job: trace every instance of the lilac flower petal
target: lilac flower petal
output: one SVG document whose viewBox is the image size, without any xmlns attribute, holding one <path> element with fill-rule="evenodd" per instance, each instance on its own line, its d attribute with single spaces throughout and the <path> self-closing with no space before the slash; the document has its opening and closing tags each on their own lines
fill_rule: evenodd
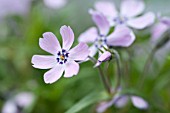
<svg viewBox="0 0 170 113">
<path fill-rule="evenodd" d="M 122 96 L 117 97 L 116 101 L 115 99 L 115 105 L 117 108 L 121 108 L 125 106 L 128 102 L 129 98 L 127 95 Z"/>
<path fill-rule="evenodd" d="M 103 113 L 110 107 L 111 107 L 112 104 L 109 102 L 105 101 L 105 102 L 100 103 L 97 107 L 96 109 L 97 113 Z"/>
<path fill-rule="evenodd" d="M 135 36 L 133 32 L 128 28 L 124 26 L 117 26 L 115 29 L 115 31 L 107 37 L 107 41 L 108 45 L 113 46 L 117 46 L 128 47 L 134 42 L 135 38 Z"/>
<path fill-rule="evenodd" d="M 51 56 L 39 55 L 35 55 L 32 57 L 32 61 L 31 61 L 33 65 L 34 68 L 44 69 L 48 69 L 53 67 L 55 65 L 56 61 L 55 56 Z"/>
<path fill-rule="evenodd" d="M 66 62 L 65 71 L 64 77 L 69 78 L 67 77 L 72 77 L 73 75 L 77 75 L 79 71 L 79 64 L 74 61 L 71 61 L 67 63 Z"/>
<path fill-rule="evenodd" d="M 106 1 L 99 1 L 95 3 L 95 9 L 100 12 L 104 14 L 106 16 L 112 18 L 116 17 L 118 13 L 115 7 L 114 3 Z"/>
<path fill-rule="evenodd" d="M 81 61 L 85 60 L 88 56 L 90 51 L 89 50 L 87 44 L 86 44 L 82 42 L 80 42 L 76 47 L 72 48 L 69 52 L 70 53 L 69 56 L 70 59 L 75 60 Z"/>
<path fill-rule="evenodd" d="M 153 24 L 155 19 L 155 17 L 154 13 L 150 12 L 147 13 L 142 16 L 132 19 L 128 21 L 127 22 L 128 25 L 134 28 L 139 29 L 143 29 Z"/>
<path fill-rule="evenodd" d="M 94 46 L 96 45 L 92 45 L 89 49 L 90 51 L 89 56 L 93 57 L 97 52 L 98 51 L 96 47 Z"/>
<path fill-rule="evenodd" d="M 170 26 L 170 17 L 162 17 L 161 20 L 161 22 L 167 25 L 168 26 Z"/>
<path fill-rule="evenodd" d="M 44 0 L 44 4 L 48 7 L 54 9 L 59 9 L 65 6 L 67 2 L 66 0 Z"/>
<path fill-rule="evenodd" d="M 107 51 L 105 51 L 98 59 L 97 64 L 96 62 L 95 67 L 97 67 L 103 62 L 110 60 L 111 56 L 111 53 Z"/>
<path fill-rule="evenodd" d="M 124 95 L 125 96 L 115 95 L 113 99 L 109 101 L 106 101 L 102 103 L 98 106 L 97 107 L 96 111 L 97 109 L 97 113 L 103 113 L 110 107 L 111 107 L 114 103 L 115 107 L 120 108 L 124 107 L 128 102 L 129 98 L 128 96 Z"/>
<path fill-rule="evenodd" d="M 39 40 L 39 44 L 42 49 L 54 55 L 58 53 L 57 52 L 61 50 L 60 44 L 58 40 L 54 34 L 50 32 L 47 32 L 43 34 L 43 37 L 45 38 L 40 38 Z"/>
<path fill-rule="evenodd" d="M 147 109 L 149 105 L 148 104 L 145 100 L 140 97 L 136 96 L 131 96 L 131 99 L 134 106 L 140 109 Z"/>
<path fill-rule="evenodd" d="M 18 94 L 17 94 L 14 99 L 16 104 L 21 107 L 23 108 L 28 107 L 30 107 L 34 101 L 35 97 L 31 92 L 22 92 Z"/>
<path fill-rule="evenodd" d="M 123 0 L 122 4 L 121 5 L 121 15 L 128 17 L 133 17 L 138 15 L 142 13 L 145 8 L 145 5 L 143 1 L 141 0 Z"/>
<path fill-rule="evenodd" d="M 24 15 L 29 13 L 27 12 L 29 12 L 32 0 L 13 0 L 15 1 L 11 0 L 0 0 L 0 19 L 1 19 L 6 16 L 8 15 L 15 14 Z"/>
<path fill-rule="evenodd" d="M 111 54 L 110 52 L 106 51 L 98 58 L 98 60 L 104 62 L 102 61 L 106 61 L 110 60 Z"/>
<path fill-rule="evenodd" d="M 44 74 L 44 79 L 45 83 L 49 84 L 53 83 L 59 79 L 61 77 L 64 70 L 63 66 L 61 65 L 57 65 L 51 69 Z"/>
<path fill-rule="evenodd" d="M 92 43 L 93 43 L 98 36 L 98 33 L 96 28 L 94 27 L 92 27 L 90 28 L 80 35 L 78 39 L 80 41 L 78 42 Z"/>
<path fill-rule="evenodd" d="M 73 31 L 70 27 L 69 25 L 68 27 L 65 25 L 60 28 L 60 33 L 62 36 L 63 42 L 63 46 L 62 44 L 63 48 L 64 49 L 68 51 L 72 45 L 74 40 L 74 35 Z"/>
<path fill-rule="evenodd" d="M 110 27 L 109 23 L 107 19 L 102 13 L 95 12 L 93 13 L 92 14 L 92 18 L 95 23 L 98 27 L 100 32 L 100 35 L 107 35 L 110 29 Z"/>
<path fill-rule="evenodd" d="M 32 93 L 28 92 L 22 92 L 20 93 L 15 96 L 14 96 L 8 100 L 6 101 L 1 110 L 2 110 L 1 113 L 20 113 L 21 111 L 21 110 L 29 108 L 31 106 L 35 99 L 35 97 Z"/>
<path fill-rule="evenodd" d="M 9 100 L 6 102 L 5 103 L 2 108 L 2 111 L 0 112 L 5 113 L 18 113 L 18 111 L 17 106 L 13 100 Z"/>
<path fill-rule="evenodd" d="M 152 36 L 151 40 L 155 42 L 156 40 L 157 42 L 159 38 L 168 30 L 168 26 L 160 22 L 160 23 L 157 24 L 153 26 L 152 31 Z"/>
</svg>

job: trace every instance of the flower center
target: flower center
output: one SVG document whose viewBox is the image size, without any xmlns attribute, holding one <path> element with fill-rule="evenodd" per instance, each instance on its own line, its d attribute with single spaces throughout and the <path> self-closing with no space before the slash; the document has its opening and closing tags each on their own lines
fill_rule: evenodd
<svg viewBox="0 0 170 113">
<path fill-rule="evenodd" d="M 106 41 L 107 43 L 106 37 L 104 35 L 100 35 L 100 36 L 96 38 L 95 43 L 94 43 L 96 48 L 100 49 L 104 46 L 105 48 L 107 46 Z"/>
<path fill-rule="evenodd" d="M 128 18 L 123 16 L 119 16 L 113 19 L 113 20 L 117 26 L 118 25 L 125 24 L 128 19 Z"/>
<path fill-rule="evenodd" d="M 56 59 L 59 64 L 63 64 L 67 62 L 69 55 L 69 54 L 66 50 L 62 49 L 62 51 L 59 51 L 57 55 Z"/>
<path fill-rule="evenodd" d="M 63 60 L 65 59 L 65 56 L 64 55 L 60 55 L 60 59 Z"/>
</svg>

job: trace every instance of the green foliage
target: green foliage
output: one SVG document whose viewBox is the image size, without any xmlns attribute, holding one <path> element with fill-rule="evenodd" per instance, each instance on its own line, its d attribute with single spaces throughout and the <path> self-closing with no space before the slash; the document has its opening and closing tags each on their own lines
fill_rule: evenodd
<svg viewBox="0 0 170 113">
<path fill-rule="evenodd" d="M 79 112 L 84 109 L 84 108 L 96 103 L 107 99 L 108 98 L 108 94 L 107 96 L 106 92 L 91 92 L 90 94 L 86 96 L 77 103 L 67 111 L 64 113 L 75 113 Z"/>
</svg>

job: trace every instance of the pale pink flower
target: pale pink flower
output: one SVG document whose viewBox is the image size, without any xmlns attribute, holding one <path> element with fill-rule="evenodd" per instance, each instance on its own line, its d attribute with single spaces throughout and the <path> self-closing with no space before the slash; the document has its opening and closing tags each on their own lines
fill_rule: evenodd
<svg viewBox="0 0 170 113">
<path fill-rule="evenodd" d="M 164 17 L 158 16 L 158 22 L 152 27 L 151 32 L 151 40 L 150 45 L 154 46 L 153 47 L 157 44 L 159 43 L 159 41 L 164 40 L 165 40 L 166 37 L 164 35 L 170 28 L 170 17 Z M 155 58 L 159 64 L 160 67 L 162 67 L 165 62 L 167 58 L 168 53 L 169 55 L 170 42 L 168 39 L 166 43 L 165 41 L 163 46 L 162 44 L 162 47 L 158 49 L 155 55 Z"/>
<path fill-rule="evenodd" d="M 44 0 L 44 4 L 48 7 L 54 9 L 59 9 L 65 6 L 67 2 L 67 0 Z"/>
<path fill-rule="evenodd" d="M 108 1 L 102 1 L 96 2 L 95 6 L 95 10 L 90 10 L 90 14 L 91 12 L 92 16 L 95 11 L 103 13 L 107 17 L 109 21 L 111 26 L 116 26 L 123 25 L 131 27 L 137 29 L 143 29 L 149 26 L 154 23 L 155 16 L 154 15 L 152 12 L 148 12 L 143 15 L 138 17 L 138 15 L 142 14 L 145 8 L 145 5 L 143 1 L 141 0 L 123 0 L 120 7 L 120 12 L 118 12 L 114 4 Z"/>
<path fill-rule="evenodd" d="M 128 47 L 134 42 L 135 38 L 135 37 L 131 30 L 128 28 L 124 26 L 119 26 L 116 28 L 115 28 L 114 32 L 109 35 L 108 35 L 110 28 L 110 27 L 109 23 L 107 19 L 102 13 L 98 12 L 94 12 L 92 16 L 92 18 L 97 27 L 92 27 L 90 28 L 79 36 L 79 42 L 92 43 L 92 46 L 90 48 L 90 52 L 89 56 L 94 56 L 97 52 L 99 50 L 104 50 L 103 47 L 106 48 L 108 48 L 108 46 L 115 46 Z"/>
<path fill-rule="evenodd" d="M 0 0 L 0 18 L 4 18 L 2 17 L 12 14 L 18 14 L 23 15 L 27 13 L 28 13 L 29 10 L 31 5 L 32 0 Z"/>
<path fill-rule="evenodd" d="M 149 105 L 148 104 L 144 99 L 138 96 L 131 96 L 130 98 L 134 106 L 140 109 L 147 109 Z"/>
<path fill-rule="evenodd" d="M 158 17 L 158 20 L 159 22 L 153 26 L 152 30 L 152 34 L 151 39 L 153 41 L 158 41 L 158 40 L 170 27 L 170 18 L 168 17 Z"/>
<path fill-rule="evenodd" d="M 32 105 L 35 100 L 35 95 L 29 92 L 23 92 L 19 93 L 10 99 L 6 101 L 2 108 L 2 111 L 0 112 L 5 113 L 18 113 L 22 112 L 21 110 L 27 109 Z"/>
<path fill-rule="evenodd" d="M 59 79 L 62 75 L 64 71 L 64 77 L 69 78 L 67 77 L 72 77 L 73 75 L 77 75 L 79 71 L 79 64 L 75 61 L 82 61 L 86 59 L 89 53 L 88 47 L 87 44 L 83 43 L 80 43 L 75 47 L 71 49 L 70 49 L 73 43 L 74 39 L 74 34 L 71 28 L 66 26 L 62 26 L 60 29 L 60 33 L 62 36 L 63 41 L 62 45 L 62 49 L 59 42 L 55 35 L 53 33 L 49 32 L 44 33 L 42 38 L 39 39 L 39 44 L 42 49 L 52 54 L 53 55 L 35 55 L 32 57 L 32 61 L 33 67 L 41 69 L 51 69 L 44 74 L 44 79 L 45 83 L 53 83 Z"/>
<path fill-rule="evenodd" d="M 117 94 L 117 96 L 116 94 L 112 100 L 103 102 L 97 106 L 96 112 L 97 111 L 99 113 L 103 113 L 110 107 L 114 105 L 116 106 L 114 107 L 120 108 L 124 107 L 129 101 L 130 100 L 135 107 L 139 109 L 147 109 L 149 106 L 147 102 L 142 98 L 138 96 L 130 95 L 121 95 Z"/>
</svg>

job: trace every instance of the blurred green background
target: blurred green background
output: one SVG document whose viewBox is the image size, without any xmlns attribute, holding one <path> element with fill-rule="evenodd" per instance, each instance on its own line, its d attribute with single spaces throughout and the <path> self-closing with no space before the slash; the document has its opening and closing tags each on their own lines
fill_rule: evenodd
<svg viewBox="0 0 170 113">
<path fill-rule="evenodd" d="M 82 64 L 78 75 L 71 78 L 65 78 L 63 77 L 53 84 L 49 85 L 45 84 L 43 80 L 43 74 L 48 70 L 41 70 L 33 68 L 31 62 L 32 56 L 36 54 L 49 54 L 39 48 L 38 41 L 44 32 L 50 31 L 54 33 L 61 42 L 61 37 L 59 33 L 59 30 L 62 25 L 67 25 L 71 26 L 75 34 L 75 39 L 89 27 L 94 26 L 91 17 L 88 13 L 88 9 L 93 7 L 95 0 L 67 0 L 66 5 L 61 8 L 56 9 L 47 7 L 42 0 L 27 0 L 29 6 L 25 14 L 21 14 L 7 12 L 6 15 L 0 15 L 0 99 L 0 109 L 2 109 L 6 101 L 12 98 L 17 94 L 21 92 L 31 92 L 35 97 L 33 104 L 22 113 L 63 113 L 66 111 L 78 102 L 90 95 L 89 99 L 85 99 L 82 103 L 77 104 L 77 108 L 80 109 L 78 113 L 94 113 L 98 101 L 106 97 L 100 93 L 104 91 L 104 89 L 96 70 L 91 62 L 87 62 Z M 142 110 L 136 109 L 130 102 L 126 107 L 119 109 L 113 107 L 107 110 L 106 113 L 144 113 L 142 112 L 151 113 L 169 113 L 170 109 L 170 59 L 168 59 L 169 53 L 170 51 L 166 51 L 166 56 L 160 58 L 162 59 L 155 59 L 152 64 L 151 70 L 147 73 L 145 83 L 140 90 L 137 86 L 146 59 L 152 48 L 150 45 L 150 31 L 149 28 L 145 30 L 135 31 L 137 39 L 133 45 L 129 49 L 120 49 L 122 63 L 122 67 L 129 65 L 129 74 L 125 73 L 123 79 L 123 87 L 127 90 L 132 90 L 147 100 L 150 106 L 148 110 Z M 170 0 L 145 0 L 146 6 L 146 11 L 152 11 L 161 13 L 166 16 L 170 15 Z M 114 85 L 114 71 L 112 70 L 114 66 L 110 66 L 108 73 L 111 77 L 113 83 Z M 0 10 L 7 10 L 7 8 L 14 7 L 15 3 L 9 1 L 8 7 L 4 7 L 0 6 Z M 114 1 L 118 7 L 120 3 L 120 0 Z M 4 2 L 6 0 L 0 0 L 0 4 Z M 129 51 L 130 55 L 125 52 L 125 50 Z M 76 40 L 75 45 L 79 42 Z M 159 52 L 156 56 L 160 56 Z M 164 51 L 163 48 L 159 51 Z M 94 95 L 90 97 L 92 93 Z M 85 108 L 81 106 L 87 106 Z"/>
</svg>

